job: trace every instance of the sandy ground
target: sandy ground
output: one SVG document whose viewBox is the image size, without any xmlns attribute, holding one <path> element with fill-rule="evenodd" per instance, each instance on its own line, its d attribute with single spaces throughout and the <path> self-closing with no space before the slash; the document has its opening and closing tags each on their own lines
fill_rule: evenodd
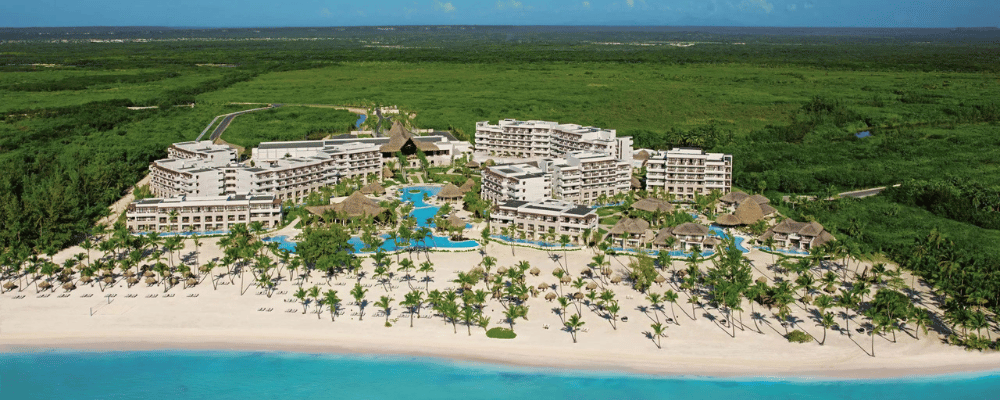
<svg viewBox="0 0 1000 400">
<path fill-rule="evenodd" d="M 318 319 L 311 305 L 303 316 L 303 306 L 292 298 L 297 284 L 284 272 L 277 294 L 269 298 L 252 286 L 241 296 L 238 276 L 232 285 L 226 277 L 216 291 L 209 279 L 192 288 L 172 287 L 165 295 L 163 285 L 126 287 L 124 281 L 102 292 L 97 286 L 82 286 L 65 297 L 61 288 L 39 299 L 33 286 L 0 295 L 0 351 L 16 351 L 28 348 L 69 348 L 99 350 L 162 349 L 275 350 L 313 352 L 407 354 L 530 366 L 647 373 L 664 375 L 753 376 L 789 376 L 867 378 L 988 370 L 1000 367 L 1000 354 L 971 352 L 942 343 L 938 332 L 914 340 L 911 330 L 897 333 L 897 344 L 884 337 L 875 337 L 876 357 L 870 357 L 871 336 L 830 331 L 825 345 L 788 343 L 777 320 L 765 309 L 758 334 L 747 303 L 743 321 L 747 326 L 731 337 L 731 327 L 719 324 L 727 316 L 713 307 L 697 308 L 695 318 L 683 292 L 673 312 L 667 303 L 661 312 L 645 311 L 645 297 L 627 286 L 595 282 L 614 291 L 629 322 L 617 322 L 618 328 L 584 304 L 580 307 L 585 326 L 575 345 L 554 311 L 555 304 L 540 297 L 528 299 L 529 320 L 518 320 L 513 327 L 519 336 L 513 340 L 488 339 L 481 328 L 458 325 L 457 330 L 425 308 L 412 325 L 397 303 L 410 286 L 424 288 L 424 282 L 403 280 L 398 272 L 388 293 L 395 299 L 387 320 L 394 325 L 388 328 L 373 303 L 388 292 L 369 277 L 359 281 L 369 287 L 363 321 L 357 316 L 360 307 L 346 304 L 334 323 L 325 307 Z M 498 259 L 502 267 L 524 259 L 543 270 L 539 276 L 528 276 L 528 285 L 558 282 L 550 273 L 564 261 L 550 257 L 558 252 L 518 248 L 492 243 L 483 250 Z M 430 288 L 449 289 L 458 270 L 469 270 L 481 260 L 480 252 L 436 252 L 429 255 L 436 268 Z M 342 276 L 329 281 L 316 272 L 305 285 L 336 290 L 345 303 L 352 301 L 349 292 L 355 280 Z M 823 333 L 808 310 L 792 305 L 797 322 L 793 327 L 821 338 Z M 675 311 L 680 325 L 669 324 L 660 350 L 646 334 L 654 320 L 670 318 Z M 568 265 L 576 278 L 594 254 L 591 250 L 568 251 Z M 501 305 L 493 299 L 485 308 L 493 326 L 504 326 Z M 214 239 L 206 239 L 199 258 L 202 263 L 221 256 Z M 757 267 L 755 274 L 773 275 L 762 267 L 771 261 L 771 256 L 754 250 L 749 255 Z M 56 262 L 80 250 L 69 249 L 56 256 Z M 616 272 L 622 271 L 621 257 L 610 261 Z M 193 264 L 192 244 L 181 253 Z M 652 290 L 662 293 L 672 287 L 669 282 Z M 413 253 L 418 264 L 426 255 Z M 371 271 L 371 260 L 365 260 L 365 269 Z"/>
</svg>

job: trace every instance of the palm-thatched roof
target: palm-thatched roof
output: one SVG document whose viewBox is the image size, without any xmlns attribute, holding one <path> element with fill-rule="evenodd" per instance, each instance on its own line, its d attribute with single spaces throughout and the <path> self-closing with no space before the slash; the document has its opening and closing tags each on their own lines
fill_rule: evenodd
<svg viewBox="0 0 1000 400">
<path fill-rule="evenodd" d="M 407 130 L 403 126 L 399 121 L 395 121 L 388 134 L 390 140 L 385 144 L 380 147 L 380 152 L 387 153 L 392 153 L 400 151 L 408 142 L 412 142 L 416 148 L 422 151 L 436 151 L 441 150 L 431 142 L 416 140 L 412 134 Z"/>
<path fill-rule="evenodd" d="M 461 192 L 463 193 L 467 193 L 473 189 L 475 183 L 473 179 L 468 179 L 460 188 Z"/>
<path fill-rule="evenodd" d="M 632 189 L 638 190 L 642 189 L 642 182 L 636 177 L 632 177 L 630 183 Z"/>
<path fill-rule="evenodd" d="M 651 243 L 657 245 L 665 246 L 667 239 L 674 236 L 670 228 L 664 228 L 659 231 L 653 239 Z"/>
<path fill-rule="evenodd" d="M 307 206 L 306 210 L 313 214 L 322 216 L 326 211 L 331 210 L 340 215 L 350 218 L 357 218 L 367 216 L 376 216 L 381 214 L 387 210 L 383 207 L 381 207 L 377 201 L 367 198 L 359 191 L 354 191 L 347 199 L 335 204 L 320 206 Z"/>
<path fill-rule="evenodd" d="M 722 242 L 721 239 L 714 237 L 709 236 L 705 238 L 702 242 L 705 245 L 709 245 L 714 246 L 718 245 Z"/>
<path fill-rule="evenodd" d="M 466 163 L 466 167 L 471 168 L 479 168 L 480 166 L 481 165 L 477 162 L 473 160 L 470 160 L 470 161 Z"/>
<path fill-rule="evenodd" d="M 741 202 L 746 199 L 750 197 L 747 193 L 740 191 L 733 191 L 719 198 L 719 201 L 725 203 L 733 204 Z"/>
<path fill-rule="evenodd" d="M 394 176 L 394 173 L 387 167 L 383 167 L 382 175 L 386 178 L 390 178 Z"/>
<path fill-rule="evenodd" d="M 674 235 L 697 236 L 706 236 L 710 230 L 707 226 L 691 222 L 689 222 L 677 226 L 673 228 L 672 232 Z"/>
<path fill-rule="evenodd" d="M 755 194 L 751 196 L 749 198 L 758 204 L 769 204 L 770 200 L 766 197 L 760 194 Z"/>
<path fill-rule="evenodd" d="M 661 212 L 673 212 L 673 205 L 666 201 L 655 198 L 645 198 L 632 204 L 631 208 L 643 211 L 652 212 L 659 210 Z"/>
<path fill-rule="evenodd" d="M 380 195 L 384 195 L 386 192 L 385 188 L 378 182 L 372 182 L 360 189 L 361 193 L 365 195 L 373 195 L 371 194 Z"/>
<path fill-rule="evenodd" d="M 460 188 L 449 182 L 444 187 L 437 195 L 440 199 L 458 199 L 463 197 L 464 195 Z"/>
<path fill-rule="evenodd" d="M 650 156 L 648 152 L 644 150 L 641 150 L 633 154 L 633 159 L 638 160 L 649 160 Z"/>
<path fill-rule="evenodd" d="M 722 214 L 717 217 L 715 222 L 719 225 L 726 226 L 734 226 L 741 225 L 741 220 L 736 216 L 732 214 Z"/>
<path fill-rule="evenodd" d="M 741 224 L 748 225 L 752 224 L 760 220 L 764 217 L 764 214 L 757 202 L 750 200 L 752 201 L 743 201 L 735 210 L 734 214 L 739 220 Z"/>
<path fill-rule="evenodd" d="M 776 209 L 768 204 L 759 204 L 760 207 L 763 213 L 763 215 L 767 216 L 776 213 L 777 211 Z"/>
<path fill-rule="evenodd" d="M 624 233 L 641 235 L 644 234 L 649 227 L 649 223 L 641 219 L 633 218 L 623 218 L 616 223 L 616 224 L 609 232 L 610 234 L 619 235 Z"/>
<path fill-rule="evenodd" d="M 445 224 L 450 227 L 455 228 L 466 228 L 466 222 L 454 213 L 453 213 L 445 220 Z"/>
</svg>

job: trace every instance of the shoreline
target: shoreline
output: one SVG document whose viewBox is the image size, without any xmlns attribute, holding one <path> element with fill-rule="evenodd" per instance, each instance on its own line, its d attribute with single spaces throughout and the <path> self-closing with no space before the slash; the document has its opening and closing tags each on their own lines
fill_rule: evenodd
<svg viewBox="0 0 1000 400">
<path fill-rule="evenodd" d="M 513 361 L 500 354 L 469 354 L 459 351 L 420 351 L 416 349 L 401 350 L 390 347 L 355 346 L 308 343 L 266 343 L 242 341 L 236 342 L 216 339 L 196 342 L 180 340 L 170 341 L 132 337 L 119 341 L 111 341 L 107 338 L 78 338 L 53 337 L 42 340 L 12 341 L 0 341 L 0 354 L 68 351 L 96 353 L 111 352 L 202 352 L 215 353 L 238 352 L 255 352 L 352 357 L 376 357 L 381 356 L 401 359 L 420 358 L 443 363 L 473 363 L 495 368 L 510 368 L 529 372 L 550 374 L 621 375 L 652 379 L 700 379 L 774 381 L 802 380 L 815 381 L 857 381 L 938 379 L 966 375 L 976 377 L 1000 375 L 1000 367 L 989 359 L 982 363 L 954 365 L 935 365 L 923 367 L 884 367 L 813 369 L 761 372 L 758 365 L 745 368 L 723 368 L 710 362 L 677 364 L 669 362 L 659 365 L 637 365 L 626 363 L 606 362 L 582 366 L 577 363 L 589 360 L 584 357 L 572 357 L 544 362 L 532 359 Z"/>
</svg>

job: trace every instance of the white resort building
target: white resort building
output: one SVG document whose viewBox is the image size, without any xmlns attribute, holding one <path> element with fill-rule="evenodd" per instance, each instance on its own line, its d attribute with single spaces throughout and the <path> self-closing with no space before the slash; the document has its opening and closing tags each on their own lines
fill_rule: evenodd
<svg viewBox="0 0 1000 400">
<path fill-rule="evenodd" d="M 551 174 L 553 198 L 565 200 L 581 204 L 592 204 L 597 202 L 603 194 L 605 198 L 630 191 L 631 173 L 630 163 L 608 154 L 589 151 L 578 151 L 568 153 L 564 159 L 544 160 L 539 163 L 546 172 Z"/>
<path fill-rule="evenodd" d="M 491 230 L 498 234 L 503 233 L 503 229 L 513 225 L 520 232 L 525 232 L 525 239 L 538 240 L 549 240 L 544 236 L 550 232 L 554 233 L 556 243 L 563 234 L 569 236 L 571 243 L 579 244 L 581 235 L 585 230 L 596 231 L 598 224 L 598 217 L 594 209 L 559 200 L 548 199 L 540 201 L 529 202 L 519 201 L 507 201 L 496 205 L 490 215 Z"/>
<path fill-rule="evenodd" d="M 229 230 L 236 224 L 248 224 L 259 221 L 266 229 L 280 226 L 282 217 L 281 202 L 273 195 L 230 195 L 201 197 L 189 196 L 181 196 L 163 199 L 159 198 L 138 200 L 131 203 L 126 210 L 126 225 L 131 232 L 184 232 L 189 231 L 200 232 Z"/>
<path fill-rule="evenodd" d="M 675 195 L 678 200 L 693 200 L 696 194 L 707 195 L 716 189 L 723 194 L 731 192 L 732 182 L 732 155 L 720 153 L 707 153 L 700 149 L 692 148 L 678 148 L 663 152 L 658 152 L 650 157 L 645 164 L 647 169 L 646 184 L 646 190 L 652 192 L 664 192 Z"/>
<path fill-rule="evenodd" d="M 168 158 L 173 159 L 189 159 L 202 160 L 210 162 L 214 165 L 223 165 L 237 161 L 237 150 L 226 145 L 218 145 L 214 144 L 210 141 L 204 141 L 198 142 L 193 141 L 187 142 L 174 143 L 167 148 Z"/>
<path fill-rule="evenodd" d="M 552 194 L 551 175 L 530 164 L 514 164 L 489 167 L 482 171 L 481 197 L 485 200 L 493 202 L 494 204 L 512 200 L 527 202 L 538 201 L 551 198 Z"/>
<path fill-rule="evenodd" d="M 365 178 L 372 175 L 380 175 L 382 170 L 382 157 L 376 145 L 361 143 L 347 143 L 338 145 L 330 145 L 299 156 L 253 161 L 252 166 L 219 159 L 189 158 L 171 158 L 154 161 L 150 166 L 151 190 L 156 197 L 171 197 L 184 195 L 207 196 L 216 196 L 240 193 L 261 193 L 274 194 L 280 200 L 299 200 L 321 187 L 336 184 L 342 179 L 357 177 Z"/>
<path fill-rule="evenodd" d="M 615 130 L 545 121 L 522 121 L 506 119 L 493 126 L 487 121 L 477 122 L 475 137 L 475 153 L 481 158 L 496 157 L 518 159 L 537 159 L 563 156 L 574 151 L 591 151 L 609 154 L 618 159 L 632 160 L 632 137 L 617 137 Z"/>
</svg>

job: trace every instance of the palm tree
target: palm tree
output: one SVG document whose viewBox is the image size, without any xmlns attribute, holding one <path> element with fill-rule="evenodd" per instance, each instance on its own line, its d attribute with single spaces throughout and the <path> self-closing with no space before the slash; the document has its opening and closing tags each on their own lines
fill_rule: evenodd
<svg viewBox="0 0 1000 400">
<path fill-rule="evenodd" d="M 331 322 L 335 321 L 335 319 L 341 300 L 338 296 L 337 291 L 332 290 L 328 290 L 324 295 L 322 303 L 327 305 L 329 307 L 331 315 Z"/>
<path fill-rule="evenodd" d="M 571 334 L 573 339 L 573 343 L 577 343 L 577 331 L 586 323 L 580 319 L 580 314 L 572 314 L 569 318 L 564 324 Z"/>
<path fill-rule="evenodd" d="M 363 288 L 360 283 L 356 283 L 350 293 L 355 300 L 356 304 L 358 304 L 360 312 L 359 313 L 359 321 L 363 321 L 363 316 L 364 306 L 363 302 L 365 294 L 367 293 L 367 289 Z"/>
<path fill-rule="evenodd" d="M 422 304 L 423 300 L 423 292 L 418 290 L 412 290 L 412 291 L 404 295 L 404 300 L 399 304 L 410 309 L 410 327 L 413 328 L 413 322 L 414 314 L 418 314 Z"/>
<path fill-rule="evenodd" d="M 672 290 L 667 290 L 663 296 L 663 300 L 671 304 L 672 317 L 675 324 L 679 326 L 679 321 L 676 317 L 676 314 L 674 309 L 674 305 L 676 304 L 679 297 L 677 293 Z"/>
<path fill-rule="evenodd" d="M 193 246 L 194 244 L 195 253 L 196 269 L 200 267 L 200 248 L 203 244 L 200 239 L 199 235 L 191 235 Z"/>
<path fill-rule="evenodd" d="M 665 327 L 661 323 L 657 322 L 652 324 L 651 323 L 652 334 L 655 340 L 655 343 L 658 349 L 661 349 L 660 337 L 665 336 Z"/>
<path fill-rule="evenodd" d="M 421 263 L 420 268 L 416 271 L 425 273 L 425 279 L 424 277 L 425 285 L 425 289 L 429 291 L 429 284 L 430 280 L 429 273 L 434 272 L 433 264 L 429 260 Z"/>
<path fill-rule="evenodd" d="M 566 247 L 570 242 L 570 238 L 567 234 L 562 234 L 559 238 L 559 242 L 563 250 L 564 256 L 563 255 L 564 263 L 564 267 L 568 269 L 568 260 L 566 260 Z"/>
<path fill-rule="evenodd" d="M 318 286 L 312 286 L 308 291 L 308 296 L 312 299 L 314 304 L 316 304 L 316 309 L 317 317 L 319 320 L 322 308 L 323 303 L 321 302 L 322 298 L 320 296 L 320 290 Z"/>
<path fill-rule="evenodd" d="M 914 307 L 912 310 L 912 314 L 910 317 L 916 326 L 915 333 L 915 338 L 919 340 L 919 334 L 918 330 L 922 328 L 926 336 L 928 332 L 928 327 L 932 322 L 928 311 L 920 308 Z"/>
<path fill-rule="evenodd" d="M 654 316 L 657 323 L 659 323 L 658 315 L 657 311 L 659 310 L 660 306 L 664 299 L 660 294 L 651 291 L 646 295 L 646 300 L 651 303 L 651 309 L 653 309 Z"/>
<path fill-rule="evenodd" d="M 827 312 L 822 314 L 820 325 L 822 325 L 824 329 L 823 339 L 820 345 L 825 345 L 826 336 L 827 334 L 827 330 L 835 324 L 834 317 L 833 313 Z"/>
<path fill-rule="evenodd" d="M 699 296 L 695 295 L 693 295 L 688 298 L 687 302 L 692 305 L 692 319 L 696 321 L 696 305 L 698 305 L 699 301 Z"/>
<path fill-rule="evenodd" d="M 391 304 L 394 299 L 387 296 L 381 296 L 379 300 L 374 304 L 379 308 L 383 309 L 386 317 L 385 323 L 386 327 L 390 326 L 388 321 L 389 317 L 389 313 L 391 308 Z"/>
</svg>

